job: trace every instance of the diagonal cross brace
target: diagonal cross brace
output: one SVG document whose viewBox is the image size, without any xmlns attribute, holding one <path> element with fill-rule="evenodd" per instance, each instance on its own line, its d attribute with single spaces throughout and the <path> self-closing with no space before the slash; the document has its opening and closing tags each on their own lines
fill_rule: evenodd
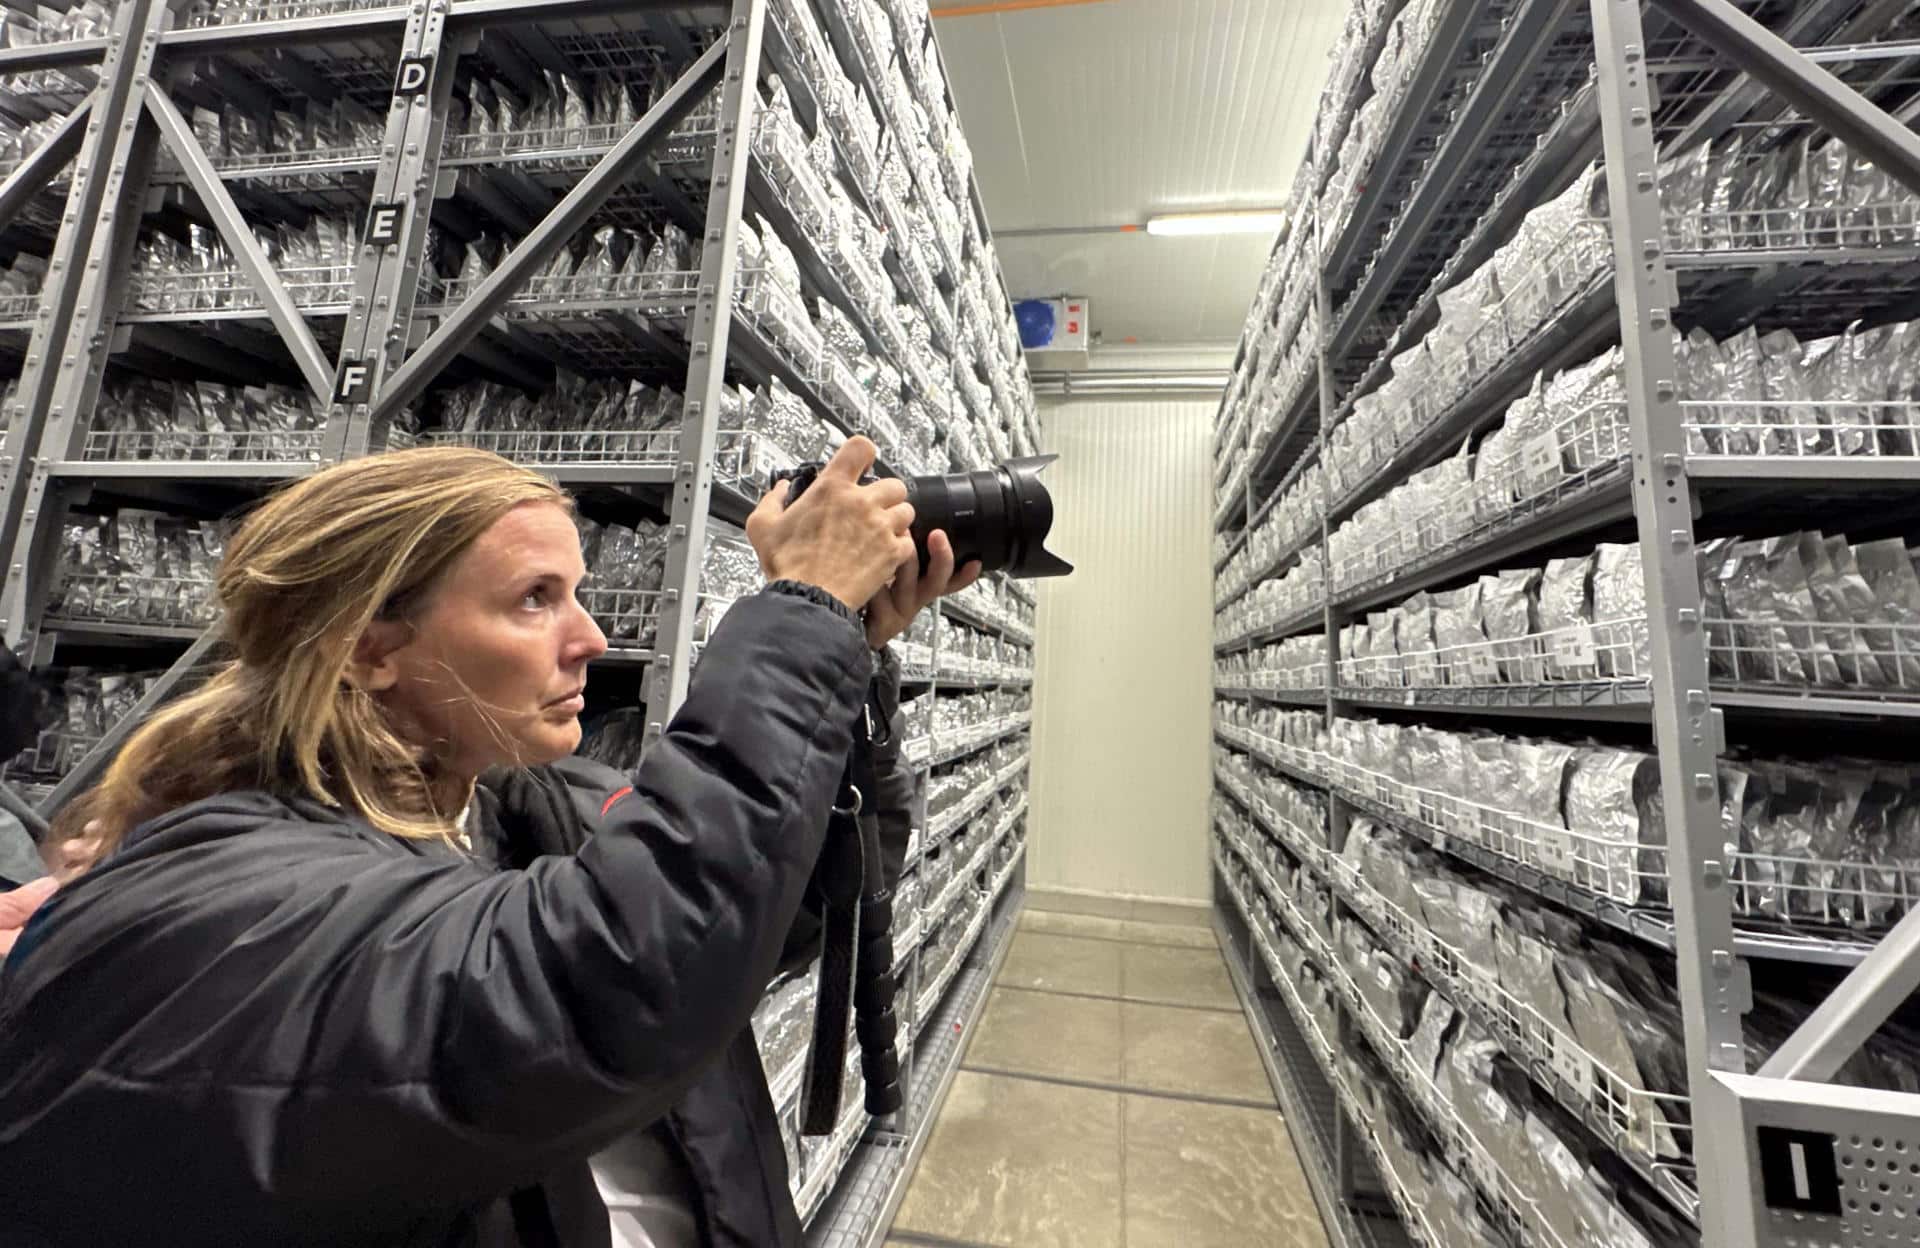
<svg viewBox="0 0 1920 1248">
<path fill-rule="evenodd" d="M 0 810 L 4 810 L 22 823 L 36 841 L 43 841 L 49 828 L 48 820 L 28 802 L 14 791 L 4 780 L 0 780 Z"/>
<path fill-rule="evenodd" d="M 84 138 L 86 125 L 99 95 L 97 88 L 74 109 L 36 150 L 27 156 L 0 184 L 0 229 L 4 229 L 33 198 L 52 183 L 54 174 L 77 154 Z"/>
<path fill-rule="evenodd" d="M 156 84 L 143 91 L 146 106 L 168 148 L 173 152 L 250 283 L 256 289 L 271 320 L 288 347 L 323 410 L 332 398 L 332 370 L 303 316 L 177 107 Z"/>
<path fill-rule="evenodd" d="M 389 375 L 373 405 L 373 422 L 388 420 L 414 398 L 564 245 L 647 157 L 649 153 L 721 78 L 730 36 L 722 36 L 685 71 L 661 100 L 639 119 L 627 135 L 593 167 L 405 363 Z"/>
<path fill-rule="evenodd" d="M 224 626 L 216 623 L 206 629 L 158 679 L 130 710 L 113 724 L 103 736 L 40 803 L 37 809 L 43 817 L 51 819 L 69 802 L 91 787 L 105 772 L 129 737 L 157 710 L 176 695 L 197 685 L 207 674 L 210 657 L 222 640 Z"/>
<path fill-rule="evenodd" d="M 1827 996 L 1756 1073 L 1762 1077 L 1829 1082 L 1891 1015 L 1920 988 L 1920 908 L 1909 912 Z"/>
<path fill-rule="evenodd" d="M 1911 191 L 1920 194 L 1920 137 L 1784 40 L 1725 0 L 1653 0 L 1654 4 L 1770 90 L 1776 93 Z"/>
</svg>

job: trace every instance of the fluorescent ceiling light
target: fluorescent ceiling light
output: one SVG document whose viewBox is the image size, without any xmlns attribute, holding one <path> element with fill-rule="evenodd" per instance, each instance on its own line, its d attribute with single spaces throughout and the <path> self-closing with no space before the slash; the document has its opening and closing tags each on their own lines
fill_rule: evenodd
<svg viewBox="0 0 1920 1248">
<path fill-rule="evenodd" d="M 1219 212 L 1172 214 L 1154 217 L 1147 222 L 1147 233 L 1160 236 L 1183 236 L 1252 233 L 1276 233 L 1285 221 L 1285 213 L 1279 210 L 1246 210 Z"/>
</svg>

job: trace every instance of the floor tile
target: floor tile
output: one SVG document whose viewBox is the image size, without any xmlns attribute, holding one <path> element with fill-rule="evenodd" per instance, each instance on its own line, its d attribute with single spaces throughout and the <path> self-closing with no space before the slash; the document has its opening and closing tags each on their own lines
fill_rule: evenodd
<svg viewBox="0 0 1920 1248">
<path fill-rule="evenodd" d="M 1132 1096 L 1125 1098 L 1125 1207 L 1127 1248 L 1241 1248 L 1252 1245 L 1323 1248 L 1329 1243 L 1284 1123 L 1277 1112 Z"/>
<path fill-rule="evenodd" d="M 1132 916 L 1133 902 L 1126 897 L 1110 897 L 1098 894 L 1057 891 L 1029 888 L 1026 900 L 1027 908 L 1049 912 L 1074 913 L 1125 919 Z"/>
<path fill-rule="evenodd" d="M 1118 1248 L 1121 1242 L 1120 1094 L 963 1071 L 958 1074 L 896 1219 L 895 1228 L 1001 1247 Z"/>
<path fill-rule="evenodd" d="M 1162 902 L 1141 899 L 1133 902 L 1129 917 L 1137 920 L 1173 926 L 1211 928 L 1211 908 L 1201 903 Z"/>
<path fill-rule="evenodd" d="M 1035 910 L 1023 911 L 1020 929 L 1066 935 L 1193 948 L 1217 949 L 1217 944 L 1212 929 L 1184 925 Z"/>
<path fill-rule="evenodd" d="M 1162 1003 L 1205 1006 L 1238 1011 L 1239 1003 L 1224 961 L 1218 949 L 1183 949 L 1131 944 L 1124 947 L 1121 992 L 1128 999 Z"/>
<path fill-rule="evenodd" d="M 1119 940 L 1125 939 L 1124 933 L 1129 924 L 1127 920 L 1110 917 L 1051 911 L 1040 911 L 1029 908 L 1023 911 L 1019 924 L 1020 930 L 1045 932 L 1055 934 Z"/>
<path fill-rule="evenodd" d="M 1121 982 L 1121 953 L 1128 947 L 1109 940 L 1086 939 L 1031 931 L 1016 932 L 1013 943 L 996 982 L 1001 986 L 1119 997 Z"/>
<path fill-rule="evenodd" d="M 1168 945 L 1217 951 L 1219 946 L 1213 928 L 1151 921 L 1132 920 L 1125 924 L 1126 938 L 1136 943 Z"/>
<path fill-rule="evenodd" d="M 964 1059 L 964 1066 L 1102 1082 L 1115 1084 L 1121 1076 L 1120 1006 L 1118 1001 L 997 987 L 991 994 L 982 1020 L 975 1030 Z"/>
<path fill-rule="evenodd" d="M 1123 1047 L 1122 1082 L 1131 1088 L 1229 1098 L 1273 1105 L 1272 1088 L 1244 1018 L 1241 1014 L 1125 1002 L 1120 1012 Z"/>
</svg>

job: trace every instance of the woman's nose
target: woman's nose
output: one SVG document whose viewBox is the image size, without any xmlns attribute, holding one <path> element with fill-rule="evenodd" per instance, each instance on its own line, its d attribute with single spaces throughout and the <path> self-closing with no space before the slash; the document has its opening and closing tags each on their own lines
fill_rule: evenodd
<svg viewBox="0 0 1920 1248">
<path fill-rule="evenodd" d="M 607 639 L 603 630 L 584 605 L 576 601 L 575 608 L 577 614 L 574 633 L 569 645 L 569 652 L 576 661 L 587 661 L 603 655 L 608 649 Z"/>
</svg>

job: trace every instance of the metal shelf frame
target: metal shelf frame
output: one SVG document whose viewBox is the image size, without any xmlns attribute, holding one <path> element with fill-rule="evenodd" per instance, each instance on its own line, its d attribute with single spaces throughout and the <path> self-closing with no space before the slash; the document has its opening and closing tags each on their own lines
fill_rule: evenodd
<svg viewBox="0 0 1920 1248">
<path fill-rule="evenodd" d="M 1686 1041 L 1693 1132 L 1717 1145 L 1700 1151 L 1691 1183 L 1616 1148 L 1669 1204 L 1697 1216 L 1702 1243 L 1737 1248 L 1877 1240 L 1895 1232 L 1911 1203 L 1883 1199 L 1855 1168 L 1868 1140 L 1920 1140 L 1920 1097 L 1837 1087 L 1825 1081 L 1920 983 L 1920 919 L 1909 915 L 1882 935 L 1808 931 L 1736 919 L 1743 866 L 1724 851 L 1715 775 L 1729 713 L 1816 724 L 1821 717 L 1905 723 L 1917 710 L 1908 692 L 1732 684 L 1709 677 L 1709 645 L 1692 556 L 1696 518 L 1736 523 L 1744 501 L 1805 487 L 1814 498 L 1891 496 L 1920 480 L 1920 459 L 1893 455 L 1711 453 L 1676 389 L 1671 327 L 1677 312 L 1704 313 L 1718 333 L 1764 316 L 1793 325 L 1793 296 L 1823 264 L 1834 310 L 1845 306 L 1847 274 L 1881 271 L 1902 291 L 1908 251 L 1819 246 L 1761 252 L 1682 250 L 1659 183 L 1659 157 L 1725 133 L 1748 115 L 1836 135 L 1912 194 L 1920 194 L 1920 141 L 1909 128 L 1912 108 L 1892 116 L 1828 70 L 1858 58 L 1911 56 L 1904 44 L 1861 50 L 1895 14 L 1886 4 L 1811 4 L 1772 14 L 1780 35 L 1724 0 L 1591 0 L 1589 6 L 1525 6 L 1496 51 L 1505 78 L 1477 81 L 1437 150 L 1455 153 L 1489 121 L 1479 96 L 1521 93 L 1543 73 L 1536 51 L 1590 20 L 1592 78 L 1571 92 L 1475 227 L 1453 234 L 1431 186 L 1447 186 L 1453 167 L 1433 164 L 1386 233 L 1374 267 L 1356 276 L 1352 221 L 1316 224 L 1337 237 L 1327 264 L 1280 277 L 1316 288 L 1319 385 L 1266 412 L 1230 389 L 1217 479 L 1232 487 L 1217 507 L 1216 609 L 1226 609 L 1289 565 L 1307 541 L 1293 541 L 1263 568 L 1222 576 L 1284 491 L 1327 454 L 1328 434 L 1435 322 L 1437 293 L 1485 262 L 1533 205 L 1560 191 L 1575 170 L 1601 158 L 1610 202 L 1607 251 L 1635 258 L 1589 275 L 1554 313 L 1358 480 L 1320 497 L 1327 605 L 1214 646 L 1217 661 L 1245 652 L 1320 624 L 1328 661 L 1324 689 L 1264 689 L 1248 676 L 1220 677 L 1217 696 L 1237 704 L 1320 708 L 1328 719 L 1385 708 L 1455 726 L 1464 718 L 1538 718 L 1549 733 L 1601 719 L 1646 726 L 1656 747 L 1665 802 L 1665 901 L 1627 905 L 1413 815 L 1350 766 L 1220 725 L 1220 739 L 1327 793 L 1332 855 L 1358 813 L 1673 955 Z M 1494 680 L 1371 670 L 1368 659 L 1341 664 L 1339 629 L 1365 612 L 1627 523 L 1631 517 L 1644 563 L 1648 629 L 1630 680 Z M 1335 554 L 1331 531 L 1360 508 L 1490 426 L 1535 370 L 1562 366 L 1619 341 L 1627 386 L 1620 453 L 1489 521 L 1484 516 L 1443 544 Z M 1778 1055 L 1749 1072 L 1743 1039 L 1748 958 L 1788 958 L 1852 968 Z M 1363 326 L 1410 255 L 1440 246 L 1453 254 L 1367 366 Z M 1783 1130 L 1818 1154 L 1818 1172 L 1840 1175 L 1817 1203 L 1799 1205 L 1762 1181 Z M 1215 788 L 1270 830 L 1263 804 L 1231 774 L 1216 772 Z M 1336 923 L 1381 910 L 1358 890 L 1335 888 Z M 1677 90 L 1656 109 L 1662 73 L 1707 82 L 1694 99 Z M 1646 50 L 1679 39 L 1689 52 L 1664 64 Z M 1259 454 L 1247 450 L 1263 421 L 1276 431 Z M 1331 317 L 1329 284 L 1349 297 L 1340 317 Z M 1315 205 L 1296 205 L 1295 232 L 1315 219 Z M 1821 39 L 1846 48 L 1794 48 Z M 1270 327 L 1250 316 L 1248 335 Z"/>
<path fill-rule="evenodd" d="M 1842 236 L 1774 249 L 1685 250 L 1661 191 L 1659 161 L 1745 125 L 1776 135 L 1810 132 L 1839 138 L 1909 195 L 1920 194 L 1910 43 L 1885 40 L 1901 7 L 1872 0 L 1736 6 L 1726 0 L 1588 0 L 1587 5 L 1522 1 L 1505 20 L 1484 64 L 1495 70 L 1466 83 L 1452 112 L 1393 117 L 1370 180 L 1343 220 L 1319 220 L 1333 153 L 1310 150 L 1309 201 L 1295 203 L 1289 229 L 1319 234 L 1307 258 L 1262 285 L 1221 411 L 1215 562 L 1222 611 L 1291 564 L 1291 549 L 1247 575 L 1223 575 L 1287 486 L 1327 457 L 1328 433 L 1387 378 L 1391 358 L 1416 346 L 1437 319 L 1437 295 L 1488 260 L 1526 214 L 1597 159 L 1605 171 L 1609 264 L 1567 292 L 1562 305 L 1361 477 L 1321 496 L 1326 606 L 1215 645 L 1216 662 L 1319 624 L 1327 647 L 1325 689 L 1267 690 L 1245 676 L 1220 677 L 1217 695 L 1238 705 L 1312 706 L 1331 720 L 1378 707 L 1458 725 L 1462 716 L 1578 721 L 1613 719 L 1647 726 L 1658 755 L 1664 804 L 1667 893 L 1661 907 L 1625 906 L 1457 837 L 1345 782 L 1351 769 L 1296 747 L 1268 749 L 1223 721 L 1218 736 L 1288 775 L 1328 790 L 1333 853 L 1357 812 L 1384 821 L 1457 857 L 1672 952 L 1686 1039 L 1693 1127 L 1705 1141 L 1696 1172 L 1702 1242 L 1720 1248 L 1874 1241 L 1906 1233 L 1913 1201 L 1883 1197 L 1861 1171 L 1886 1141 L 1920 1140 L 1920 1098 L 1824 1082 L 1920 983 L 1920 917 L 1908 916 L 1883 934 L 1815 936 L 1736 918 L 1741 866 L 1722 845 L 1715 763 L 1727 740 L 1723 711 L 1815 725 L 1822 716 L 1900 724 L 1917 710 L 1907 691 L 1836 690 L 1713 680 L 1694 560 L 1696 523 L 1738 524 L 1745 503 L 1818 509 L 1824 498 L 1891 498 L 1920 480 L 1920 456 L 1711 453 L 1686 423 L 1671 337 L 1677 316 L 1724 334 L 1753 323 L 1832 323 L 1905 309 L 1913 249 L 1852 247 Z M 1342 675 L 1339 629 L 1367 611 L 1554 547 L 1568 549 L 1631 519 L 1644 564 L 1648 641 L 1632 681 L 1359 681 Z M 1535 370 L 1558 367 L 1615 342 L 1624 351 L 1625 402 L 1618 457 L 1443 544 L 1333 556 L 1332 528 L 1491 425 Z M 1785 1048 L 1758 1071 L 1747 1070 L 1743 1033 L 1749 958 L 1814 960 L 1852 968 Z M 1262 390 L 1275 306 L 1313 290 L 1320 384 L 1283 397 Z M 1466 193 L 1481 219 L 1455 220 L 1449 192 L 1466 177 L 1457 159 L 1487 137 L 1509 100 L 1531 99 L 1536 145 Z M 1761 1175 L 1785 1163 L 1783 1129 L 1839 1179 L 1803 1204 Z M 1460 5 L 1440 5 L 1437 42 L 1406 74 L 1421 101 L 1458 61 Z M 1593 49 L 1585 81 L 1561 55 L 1583 33 Z M 1259 813 L 1233 776 L 1216 774 L 1217 789 Z M 1435 280 L 1410 300 L 1403 275 L 1428 271 Z M 1383 240 L 1370 268 L 1359 251 L 1369 234 Z M 1423 144 L 1438 156 L 1408 180 Z M 1381 315 L 1401 319 L 1380 344 Z"/>
<path fill-rule="evenodd" d="M 564 483 L 639 494 L 665 511 L 672 536 L 646 693 L 650 742 L 685 695 L 709 517 L 743 520 L 765 465 L 718 431 L 721 387 L 733 376 L 760 383 L 777 376 L 827 422 L 860 433 L 867 422 L 833 407 L 806 361 L 797 361 L 737 298 L 755 276 L 738 271 L 736 240 L 748 210 L 764 213 L 798 262 L 809 290 L 839 307 L 911 389 L 923 387 L 884 326 L 853 297 L 753 145 L 759 84 L 772 71 L 786 81 L 802 124 L 840 139 L 806 75 L 801 29 L 834 30 L 844 0 L 712 0 L 684 3 L 571 0 L 345 3 L 292 17 L 271 9 L 242 20 L 176 13 L 154 0 L 119 5 L 109 37 L 4 52 L 0 75 L 97 63 L 97 83 L 41 146 L 0 181 L 0 224 L 49 190 L 67 197 L 41 298 L 23 325 L 25 361 L 0 454 L 0 546 L 11 553 L 0 583 L 0 638 L 42 667 L 62 636 L 48 627 L 65 512 L 105 486 L 167 505 L 197 482 L 218 482 L 244 496 L 397 442 L 390 421 L 457 360 L 529 386 L 539 381 L 514 354 L 582 368 L 573 346 L 587 316 L 638 345 L 621 349 L 670 375 L 684 369 L 685 418 L 642 456 L 568 455 L 563 434 L 528 462 Z M 551 173 L 548 208 L 486 278 L 443 299 L 422 282 L 429 225 L 454 184 L 499 173 L 448 140 L 449 98 L 467 63 L 565 57 L 540 22 L 649 50 L 645 64 L 685 67 L 625 134 L 600 125 L 551 150 L 514 152 L 513 168 Z M 311 455 L 294 462 L 116 458 L 87 428 L 105 376 L 134 333 L 182 358 L 206 361 L 220 349 L 193 336 L 211 317 L 281 352 L 323 419 Z M 324 85 L 335 68 L 388 97 L 381 144 L 254 162 L 204 150 L 169 90 L 190 59 L 244 57 L 250 73 L 271 62 L 287 91 Z M 683 309 L 660 325 L 613 300 L 587 304 L 536 275 L 629 180 L 704 242 L 702 271 L 686 275 Z M 942 284 L 908 285 L 900 263 L 913 244 L 894 236 L 885 295 L 922 303 L 948 366 L 986 391 L 987 373 L 952 332 L 964 292 L 977 332 L 1014 342 L 1010 303 L 973 181 L 916 168 L 916 196 L 959 190 L 960 244 L 944 240 Z M 144 315 L 129 308 L 133 255 L 152 187 L 194 199 L 236 261 L 226 309 Z M 365 228 L 354 262 L 315 285 L 269 262 L 237 198 L 300 193 L 260 178 L 306 171 L 358 178 L 346 201 Z M 1016 352 L 1015 392 L 993 391 L 986 421 L 1017 420 L 1037 445 L 1030 381 Z M 1031 646 L 1028 627 L 959 606 L 954 613 Z M 926 17 L 896 7 L 897 42 L 928 37 Z M 840 68 L 878 99 L 865 61 L 840 56 Z M 962 267 L 981 265 L 992 289 L 976 299 Z M 178 663 L 160 679 L 163 698 L 190 674 Z M 879 186 L 850 187 L 859 206 L 887 198 Z M 706 187 L 682 196 L 659 170 Z M 105 752 L 84 759 L 78 780 L 98 774 Z M 526 320 L 527 310 L 568 314 L 565 322 Z M 929 67 L 918 55 L 908 60 L 916 88 Z M 605 344 L 584 353 L 590 363 L 608 359 Z M 674 300 L 632 298 L 635 308 Z"/>
<path fill-rule="evenodd" d="M 1359 1113 L 1357 1102 L 1333 1069 L 1330 1049 L 1300 1005 L 1286 970 L 1270 954 L 1255 925 L 1216 869 L 1215 896 L 1226 893 L 1234 906 L 1218 905 L 1213 926 L 1244 1012 L 1252 1022 L 1258 1048 L 1329 1239 L 1338 1248 L 1396 1248 L 1433 1241 L 1408 1227 L 1420 1227 L 1424 1217 L 1371 1139 L 1354 1126 Z M 1347 1194 L 1339 1175 L 1341 1144 L 1350 1141 L 1362 1143 L 1398 1218 L 1382 1212 L 1379 1193 L 1370 1198 Z"/>
<path fill-rule="evenodd" d="M 72 507 L 132 498 L 166 510 L 214 511 L 335 463 L 408 443 L 393 421 L 432 387 L 478 374 L 537 389 L 551 366 L 670 382 L 686 397 L 681 421 L 669 430 L 436 436 L 500 451 L 565 484 L 636 499 L 666 516 L 670 536 L 661 587 L 595 591 L 647 600 L 608 607 L 652 633 L 619 641 L 603 662 L 640 668 L 649 745 L 681 703 L 706 632 L 701 568 L 712 518 L 743 522 L 769 465 L 788 452 L 722 427 L 722 387 L 776 378 L 841 432 L 887 431 L 872 396 L 855 402 L 762 304 L 763 274 L 741 268 L 738 243 L 748 215 L 761 214 L 796 261 L 805 293 L 839 308 L 874 354 L 900 372 L 902 393 L 926 396 L 940 431 L 973 421 L 982 455 L 1041 445 L 1036 402 L 972 170 L 908 160 L 908 199 L 936 221 L 935 204 L 952 202 L 960 229 L 938 230 L 925 260 L 890 189 L 867 181 L 810 69 L 843 73 L 882 110 L 881 156 L 904 135 L 889 85 L 897 64 L 942 136 L 959 123 L 925 4 L 888 3 L 895 58 L 881 63 L 845 38 L 870 15 L 851 0 L 360 0 L 217 13 L 149 0 L 121 0 L 105 37 L 0 51 L 0 76 L 43 75 L 59 87 L 5 97 L 4 108 L 55 117 L 41 146 L 0 175 L 0 228 L 61 198 L 41 297 L 6 308 L 5 343 L 22 361 L 0 451 L 0 640 L 44 668 L 64 640 L 179 656 L 127 717 L 70 755 L 80 759 L 29 813 L 35 823 L 86 788 L 147 713 L 194 684 L 222 652 L 218 622 L 62 618 L 54 613 L 63 523 Z M 902 1045 L 913 1109 L 898 1123 L 849 1116 L 800 1192 L 814 1243 L 878 1245 L 959 1059 L 951 1026 Z M 305 391 L 318 426 L 295 435 L 151 438 L 89 429 L 109 370 L 147 371 L 156 355 L 170 356 L 170 374 L 239 378 L 220 353 L 243 341 L 269 378 Z M 531 79 L 562 70 L 645 75 L 653 101 L 631 126 L 597 125 L 496 154 L 449 132 L 456 81 L 471 71 Z M 784 81 L 804 132 L 831 138 L 853 201 L 889 238 L 880 287 L 858 285 L 756 138 L 760 87 L 772 74 Z M 381 137 L 327 150 L 242 158 L 203 147 L 185 110 L 205 94 L 354 99 L 371 107 Z M 971 1026 L 1019 909 L 1025 870 L 1022 804 L 984 836 L 965 885 L 983 904 L 961 955 L 908 987 L 953 1025 Z M 542 270 L 590 222 L 675 222 L 702 243 L 700 271 L 636 294 L 571 289 Z M 233 272 L 205 275 L 206 306 L 138 305 L 135 251 L 161 204 L 208 225 L 232 257 Z M 1031 590 L 996 581 L 1026 605 L 1009 613 L 985 596 L 942 604 L 951 617 L 1023 647 L 1025 665 L 935 664 L 935 689 L 1024 688 L 1032 683 Z M 319 273 L 277 269 L 253 232 L 262 205 L 270 219 L 302 219 L 319 204 L 355 219 L 357 247 Z M 469 238 L 489 220 L 519 238 L 481 281 L 443 282 L 430 269 L 430 228 Z M 1025 715 L 941 741 L 928 766 L 984 750 L 1028 727 Z M 932 355 L 917 350 L 891 316 L 896 299 L 917 307 L 932 328 Z M 996 794 L 1025 774 L 1026 756 L 994 778 Z M 237 71 L 210 87 L 195 77 L 215 63 Z"/>
</svg>

